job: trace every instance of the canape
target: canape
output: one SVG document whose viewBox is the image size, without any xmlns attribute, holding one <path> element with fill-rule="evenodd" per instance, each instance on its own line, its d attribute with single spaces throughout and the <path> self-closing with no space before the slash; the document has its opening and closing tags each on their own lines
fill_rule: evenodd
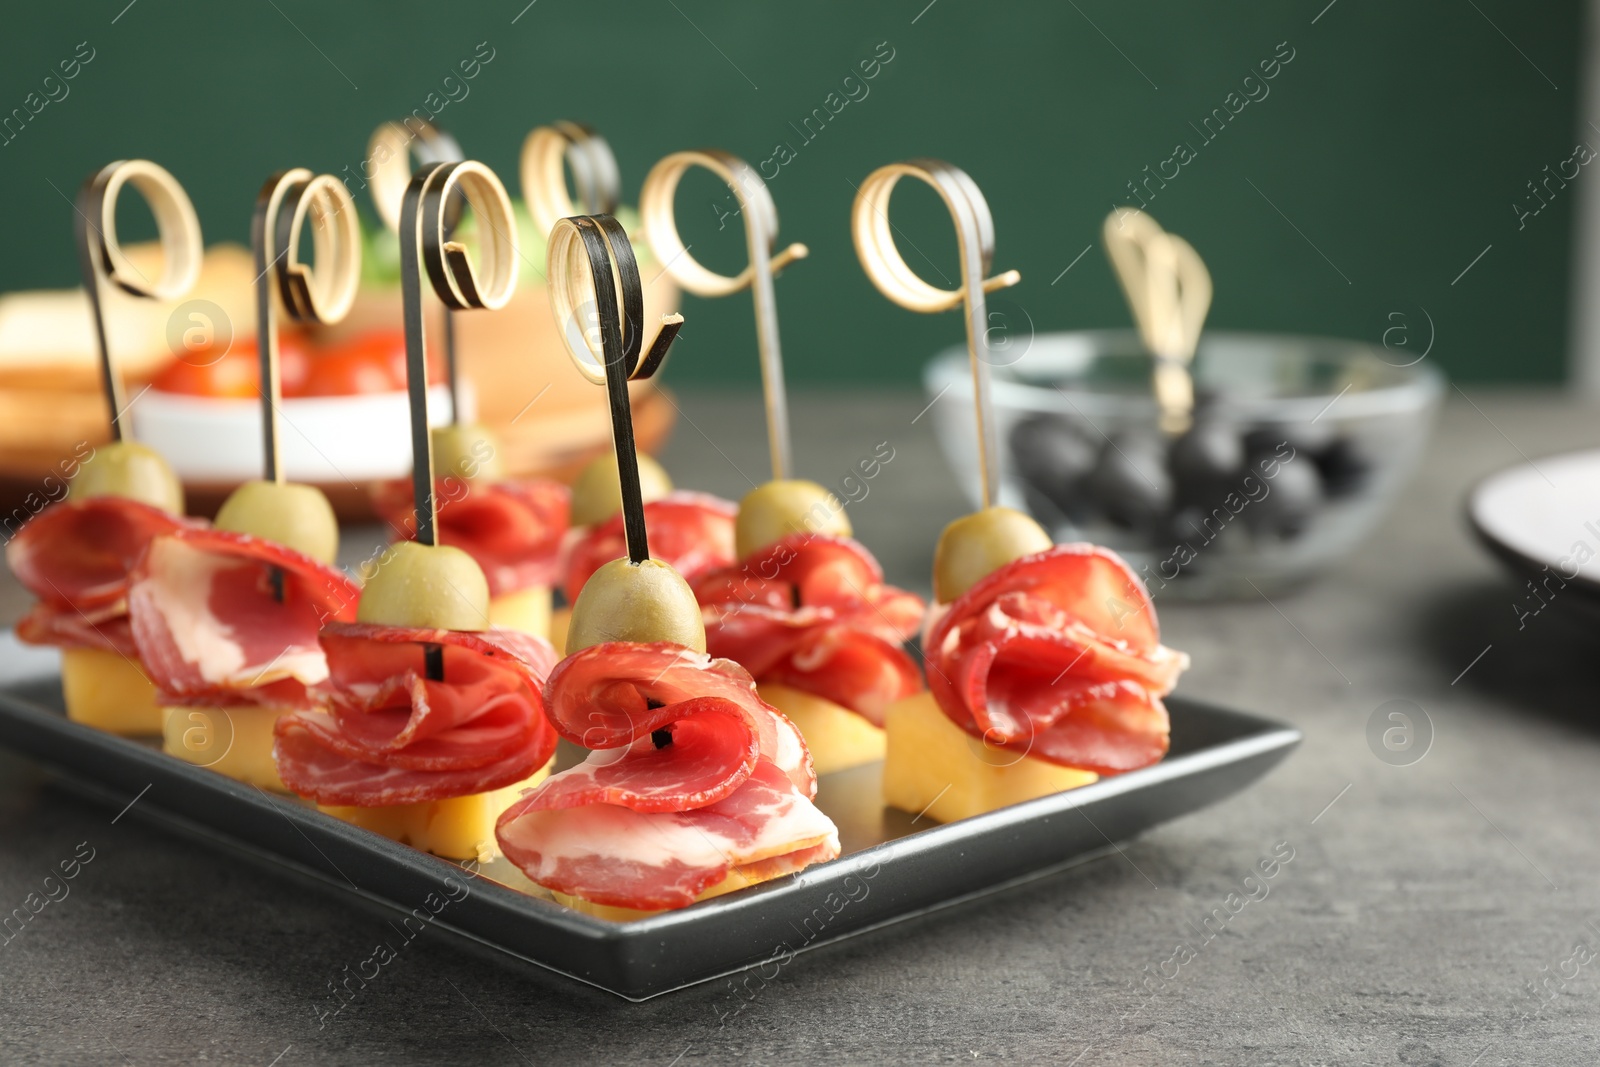
<svg viewBox="0 0 1600 1067">
<path fill-rule="evenodd" d="M 806 481 L 771 481 L 741 502 L 738 524 L 739 563 L 707 574 L 693 584 L 705 621 L 708 652 L 740 662 L 757 681 L 761 697 L 782 711 L 802 732 L 820 775 L 881 760 L 885 755 L 884 714 L 889 706 L 921 690 L 921 675 L 901 644 L 916 634 L 925 610 L 920 597 L 885 584 L 877 561 L 851 534 L 841 504 L 821 487 Z"/>
<path fill-rule="evenodd" d="M 432 430 L 436 478 L 434 486 L 439 543 L 461 548 L 479 564 L 489 585 L 489 623 L 548 638 L 552 611 L 551 589 L 558 576 L 562 541 L 568 525 L 569 494 L 565 485 L 546 479 L 513 479 L 503 477 L 495 437 L 485 428 L 475 424 L 456 424 Z M 398 539 L 415 537 L 415 521 L 410 478 L 381 483 L 374 492 L 374 505 Z"/>
<path fill-rule="evenodd" d="M 494 822 L 523 789 L 540 783 L 548 773 L 557 740 L 546 719 L 540 689 L 557 656 L 546 640 L 523 632 L 486 626 L 488 586 L 477 564 L 460 549 L 404 542 L 388 548 L 364 591 L 356 623 L 331 622 L 319 635 L 330 673 L 319 691 L 326 708 L 299 711 L 277 723 L 274 759 L 287 789 L 314 802 L 325 812 L 422 850 L 453 859 L 489 858 L 494 852 Z"/>
<path fill-rule="evenodd" d="M 102 446 L 77 474 L 66 499 L 49 505 L 23 525 L 6 547 L 6 560 L 21 584 L 39 599 L 15 626 L 18 638 L 27 643 L 60 647 L 63 697 L 69 719 L 124 736 L 154 735 L 162 732 L 162 713 L 131 630 L 128 608 L 130 573 L 152 538 L 186 529 L 199 529 L 204 523 L 182 518 L 182 495 L 177 480 L 155 452 L 128 442 Z M 145 500 L 127 494 L 142 491 Z"/>
<path fill-rule="evenodd" d="M 310 555 L 269 539 L 224 529 L 183 529 L 154 538 L 134 571 L 128 596 L 132 635 L 156 689 L 156 702 L 162 713 L 163 749 L 169 754 L 263 788 L 283 790 L 271 758 L 273 724 L 284 713 L 313 705 L 317 699 L 308 689 L 327 679 L 327 662 L 317 641 L 318 628 L 329 619 L 353 618 L 360 589 L 345 573 Z"/>
<path fill-rule="evenodd" d="M 935 559 L 936 598 L 923 645 L 928 691 L 891 705 L 886 714 L 887 746 L 882 785 L 888 805 L 944 823 L 1082 785 L 1158 762 L 1169 748 L 1169 721 L 1162 699 L 1188 664 L 1188 656 L 1161 646 L 1155 611 L 1145 588 L 1129 567 L 1110 550 L 1086 544 L 1053 545 L 1033 520 L 1008 508 L 988 508 L 953 524 L 942 536 Z"/>
<path fill-rule="evenodd" d="M 563 903 L 602 918 L 624 920 L 673 909 L 799 870 L 840 854 L 837 828 L 813 803 L 817 782 L 803 739 L 790 722 L 760 698 L 748 673 L 731 661 L 712 658 L 696 647 L 693 595 L 671 569 L 654 559 L 634 564 L 624 558 L 597 572 L 578 601 L 572 639 L 583 646 L 558 664 L 545 685 L 550 719 L 560 736 L 592 750 L 585 762 L 551 777 L 501 815 L 495 832 L 505 856 Z M 678 640 L 586 642 L 596 634 L 580 619 L 587 599 L 601 613 L 637 611 L 637 621 L 603 627 L 641 636 L 670 631 Z M 661 588 L 675 585 L 675 607 L 639 608 Z M 607 585 L 628 585 L 628 592 L 605 603 Z M 627 570 L 641 573 L 643 581 L 617 582 Z M 664 615 L 681 616 L 681 625 L 659 625 Z"/>
<path fill-rule="evenodd" d="M 638 465 L 645 519 L 650 529 L 651 557 L 667 563 L 691 584 L 704 574 L 735 562 L 735 504 L 710 494 L 674 489 L 666 471 L 646 454 L 638 456 Z M 562 552 L 562 592 L 567 606 L 554 612 L 550 637 L 557 650 L 563 650 L 572 607 L 589 577 L 602 566 L 627 554 L 616 459 L 611 452 L 588 465 L 573 484 L 571 521 Z"/>
</svg>

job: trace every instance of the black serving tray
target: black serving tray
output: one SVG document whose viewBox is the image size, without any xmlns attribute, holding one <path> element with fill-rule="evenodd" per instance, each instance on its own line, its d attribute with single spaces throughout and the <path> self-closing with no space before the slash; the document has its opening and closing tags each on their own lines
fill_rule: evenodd
<svg viewBox="0 0 1600 1067">
<path fill-rule="evenodd" d="M 1278 722 L 1181 698 L 1171 698 L 1172 750 L 1162 763 L 1074 790 L 942 826 L 881 806 L 878 764 L 823 777 L 817 802 L 840 827 L 843 856 L 783 878 L 675 911 L 627 923 L 599 920 L 557 904 L 502 858 L 472 871 L 332 818 L 292 798 L 277 796 L 165 755 L 150 746 L 67 721 L 61 709 L 58 658 L 52 650 L 31 649 L 0 633 L 0 744 L 58 768 L 93 794 L 141 817 L 252 855 L 269 865 L 290 868 L 538 965 L 632 1000 L 641 1000 L 749 967 L 782 962 L 796 952 L 986 894 L 1095 856 L 1165 820 L 1189 813 L 1245 788 L 1283 759 L 1300 741 L 1300 731 Z"/>
</svg>

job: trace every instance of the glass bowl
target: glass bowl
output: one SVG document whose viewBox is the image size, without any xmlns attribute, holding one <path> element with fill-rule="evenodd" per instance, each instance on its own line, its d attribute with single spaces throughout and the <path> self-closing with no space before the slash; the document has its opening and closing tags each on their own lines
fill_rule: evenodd
<svg viewBox="0 0 1600 1067">
<path fill-rule="evenodd" d="M 1444 377 L 1403 353 L 1347 340 L 1211 331 L 1202 338 L 1193 366 L 1196 394 L 1195 432 L 1187 439 L 1162 435 L 1150 386 L 1153 362 L 1132 330 L 1038 334 L 1020 357 L 996 351 L 990 356 L 1002 475 L 996 503 L 1030 512 L 1057 541 L 1092 541 L 1120 552 L 1156 595 L 1206 599 L 1273 593 L 1299 584 L 1357 548 L 1415 469 L 1442 395 Z M 968 351 L 949 349 L 930 362 L 923 373 L 937 437 L 966 495 L 977 505 L 980 492 Z"/>
</svg>

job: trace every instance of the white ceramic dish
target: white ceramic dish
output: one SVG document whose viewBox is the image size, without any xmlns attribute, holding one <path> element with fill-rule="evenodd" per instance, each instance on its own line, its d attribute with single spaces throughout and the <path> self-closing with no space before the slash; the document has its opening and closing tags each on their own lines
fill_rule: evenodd
<svg viewBox="0 0 1600 1067">
<path fill-rule="evenodd" d="M 1467 510 L 1469 523 L 1486 546 L 1518 573 L 1553 594 L 1570 583 L 1581 593 L 1600 598 L 1600 450 L 1589 450 L 1546 457 L 1503 470 L 1482 480 L 1469 495 Z"/>
<path fill-rule="evenodd" d="M 343 397 L 310 397 L 285 399 L 280 406 L 280 452 L 287 479 L 315 484 L 355 482 L 405 476 L 412 467 L 407 396 L 404 391 Z M 254 400 L 220 400 L 164 393 L 151 389 L 140 395 L 130 408 L 136 437 L 168 458 L 181 480 L 194 483 L 233 483 L 260 476 L 262 468 L 262 434 L 260 404 Z M 436 426 L 449 422 L 451 411 L 448 390 L 440 384 L 429 389 L 429 422 Z M 473 406 L 464 384 L 462 407 L 469 417 Z"/>
</svg>

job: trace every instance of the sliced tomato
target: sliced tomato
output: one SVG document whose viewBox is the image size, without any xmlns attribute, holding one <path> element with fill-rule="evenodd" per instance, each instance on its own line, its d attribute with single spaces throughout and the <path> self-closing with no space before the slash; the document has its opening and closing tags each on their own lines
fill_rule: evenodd
<svg viewBox="0 0 1600 1067">
<path fill-rule="evenodd" d="M 154 389 L 167 393 L 214 398 L 254 399 L 260 395 L 257 345 L 254 338 L 237 338 L 227 350 L 203 349 L 185 353 L 168 366 L 151 384 Z M 304 338 L 298 333 L 284 332 L 279 335 L 279 370 L 282 395 L 289 397 L 303 395 L 310 359 Z"/>
<path fill-rule="evenodd" d="M 405 378 L 395 376 L 386 358 L 373 358 L 373 354 L 356 349 L 340 348 L 317 356 L 313 361 L 303 396 L 342 396 L 399 391 L 405 389 Z"/>
<path fill-rule="evenodd" d="M 333 395 L 404 390 L 407 384 L 405 338 L 402 330 L 379 329 L 365 332 L 317 356 L 313 361 L 307 395 Z M 430 352 L 428 380 L 431 385 L 443 380 L 442 365 L 436 353 Z"/>
</svg>

